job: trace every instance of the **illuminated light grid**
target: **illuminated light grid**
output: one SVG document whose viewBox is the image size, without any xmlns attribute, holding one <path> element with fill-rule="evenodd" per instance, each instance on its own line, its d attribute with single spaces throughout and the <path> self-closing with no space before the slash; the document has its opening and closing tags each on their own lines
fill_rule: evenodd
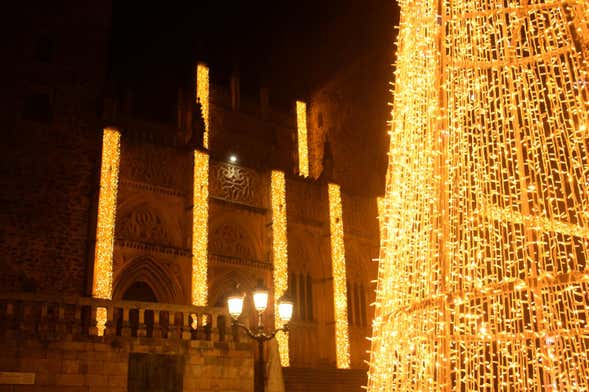
<svg viewBox="0 0 589 392">
<path fill-rule="evenodd" d="M 113 273 L 113 254 L 117 201 L 120 154 L 120 134 L 118 130 L 111 128 L 105 128 L 103 132 L 100 178 L 100 184 L 98 200 L 98 210 L 96 232 L 96 238 L 92 294 L 94 298 L 112 299 Z"/>
<path fill-rule="evenodd" d="M 278 307 L 278 300 L 288 291 L 288 264 L 287 241 L 286 191 L 285 174 L 280 171 L 272 171 L 271 176 L 272 229 L 273 233 L 273 261 L 274 265 L 273 274 L 275 298 L 275 327 L 279 328 L 283 326 L 279 316 Z M 278 344 L 281 366 L 285 367 L 290 366 L 288 342 L 289 338 L 288 333 L 278 333 L 276 337 Z"/>
<path fill-rule="evenodd" d="M 377 208 L 378 214 L 379 228 L 379 232 L 381 236 L 383 233 L 384 211 L 385 211 L 385 198 L 383 197 L 377 197 Z"/>
<path fill-rule="evenodd" d="M 208 217 L 209 209 L 208 202 L 209 192 L 208 185 L 209 163 L 209 157 L 207 153 L 195 150 L 193 164 L 193 214 L 192 237 L 192 304 L 196 306 L 206 306 L 208 294 L 207 269 L 208 267 Z"/>
<path fill-rule="evenodd" d="M 306 103 L 301 101 L 296 101 L 297 129 L 298 155 L 299 173 L 301 176 L 308 177 L 309 175 L 308 141 L 307 124 L 306 107 Z"/>
<path fill-rule="evenodd" d="M 209 68 L 204 64 L 198 62 L 196 73 L 196 96 L 198 101 L 200 101 L 205 128 L 203 136 L 203 145 L 207 150 L 209 147 L 209 128 L 210 124 L 209 109 L 210 100 L 209 91 L 210 90 L 209 83 Z"/>
<path fill-rule="evenodd" d="M 385 206 L 383 217 L 380 260 L 368 386 L 369 391 L 589 391 L 589 295 L 589 148 L 588 117 L 589 3 L 585 1 L 512 1 L 503 5 L 491 0 L 418 1 L 400 0 L 401 10 Z"/>
<path fill-rule="evenodd" d="M 336 363 L 338 368 L 350 368 L 350 353 L 348 323 L 347 304 L 347 281 L 344 240 L 341 193 L 339 185 L 329 183 L 328 188 L 331 254 L 333 279 L 334 301 L 335 326 L 336 352 Z"/>
</svg>

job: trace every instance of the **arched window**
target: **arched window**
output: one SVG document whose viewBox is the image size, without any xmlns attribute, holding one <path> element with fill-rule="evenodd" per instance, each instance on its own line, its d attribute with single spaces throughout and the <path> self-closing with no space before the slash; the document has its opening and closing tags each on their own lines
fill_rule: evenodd
<svg viewBox="0 0 589 392">
<path fill-rule="evenodd" d="M 314 317 L 313 306 L 313 295 L 312 278 L 309 273 L 289 273 L 289 285 L 288 294 L 295 302 L 295 313 L 293 317 L 302 321 L 313 321 Z"/>
<path fill-rule="evenodd" d="M 307 320 L 308 318 L 307 312 L 306 297 L 306 280 L 303 274 L 299 274 L 298 280 L 299 282 L 299 292 L 298 299 L 301 318 L 301 320 Z"/>
<path fill-rule="evenodd" d="M 364 285 L 360 285 L 360 291 L 361 299 L 360 297 L 361 308 L 362 322 L 362 326 L 367 327 L 367 323 L 366 302 L 366 295 Z"/>
<path fill-rule="evenodd" d="M 313 301 L 312 284 L 312 280 L 311 276 L 307 273 L 306 280 L 306 300 L 307 310 L 306 314 L 308 322 L 313 320 Z"/>
<path fill-rule="evenodd" d="M 122 297 L 123 300 L 135 301 L 150 302 L 158 302 L 157 298 L 154 292 L 150 286 L 146 283 L 142 281 L 136 281 L 130 286 L 126 290 Z"/>
<path fill-rule="evenodd" d="M 348 324 L 353 324 L 353 311 L 352 300 L 350 283 L 348 281 L 347 284 L 347 306 L 348 320 Z"/>
</svg>

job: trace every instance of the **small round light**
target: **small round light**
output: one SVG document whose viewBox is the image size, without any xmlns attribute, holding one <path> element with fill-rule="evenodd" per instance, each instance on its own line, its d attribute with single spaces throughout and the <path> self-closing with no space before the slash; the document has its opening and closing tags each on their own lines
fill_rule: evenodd
<svg viewBox="0 0 589 392">
<path fill-rule="evenodd" d="M 254 305 L 257 311 L 259 312 L 263 312 L 266 310 L 268 302 L 268 290 L 261 284 L 259 284 L 257 288 L 254 290 L 253 295 Z"/>
<path fill-rule="evenodd" d="M 285 296 L 283 296 L 278 302 L 278 311 L 280 319 L 286 324 L 287 323 L 292 319 L 293 313 L 294 304 L 292 300 L 289 298 Z"/>
<path fill-rule="evenodd" d="M 234 154 L 230 155 L 229 160 L 231 163 L 235 163 L 237 162 L 237 158 L 236 155 L 232 155 Z"/>
<path fill-rule="evenodd" d="M 243 296 L 236 294 L 232 295 L 227 298 L 227 302 L 229 314 L 235 319 L 236 319 L 241 315 L 243 308 L 243 303 L 244 301 Z"/>
</svg>

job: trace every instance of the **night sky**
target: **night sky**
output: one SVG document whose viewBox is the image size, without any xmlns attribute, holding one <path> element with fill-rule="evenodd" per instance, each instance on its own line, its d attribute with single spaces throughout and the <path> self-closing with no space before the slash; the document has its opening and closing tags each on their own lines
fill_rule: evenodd
<svg viewBox="0 0 589 392">
<path fill-rule="evenodd" d="M 115 79 L 124 80 L 131 85 L 142 85 L 147 79 L 151 83 L 172 86 L 185 84 L 196 60 L 206 61 L 210 66 L 212 80 L 224 83 L 235 66 L 239 68 L 242 84 L 242 95 L 256 95 L 260 84 L 270 87 L 271 102 L 286 102 L 299 98 L 306 98 L 310 91 L 324 83 L 336 72 L 359 57 L 367 55 L 374 56 L 376 62 L 392 62 L 393 35 L 398 16 L 398 9 L 392 0 L 303 0 L 296 2 L 270 1 L 188 1 L 148 2 L 115 0 L 113 6 L 113 26 L 111 40 L 111 74 Z M 384 89 L 388 80 L 383 80 Z"/>
</svg>

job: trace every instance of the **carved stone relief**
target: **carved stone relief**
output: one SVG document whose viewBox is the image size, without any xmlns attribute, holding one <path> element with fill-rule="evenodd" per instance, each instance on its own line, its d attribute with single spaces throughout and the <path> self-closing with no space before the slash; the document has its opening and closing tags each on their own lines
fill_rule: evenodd
<svg viewBox="0 0 589 392">
<path fill-rule="evenodd" d="M 376 201 L 374 198 L 370 198 L 354 196 L 350 196 L 342 193 L 345 230 L 349 229 L 353 232 L 366 235 L 375 235 L 378 229 L 378 222 L 377 217 L 378 213 L 376 207 Z"/>
<path fill-rule="evenodd" d="M 226 256 L 237 257 L 245 259 L 254 259 L 255 255 L 251 245 L 250 240 L 243 231 L 235 225 L 229 224 L 223 224 L 214 230 L 210 238 L 209 247 L 211 253 Z"/>
<path fill-rule="evenodd" d="M 210 195 L 229 200 L 255 206 L 263 206 L 264 194 L 264 185 L 262 180 L 257 172 L 251 169 L 231 164 L 219 162 L 215 162 L 211 164 L 209 178 Z"/>
<path fill-rule="evenodd" d="M 186 153 L 182 153 L 178 151 L 150 144 L 144 144 L 124 143 L 123 146 L 121 168 L 121 177 L 123 178 L 154 185 L 177 189 L 185 189 L 191 184 L 190 177 L 192 171 L 191 164 L 190 155 Z"/>
<path fill-rule="evenodd" d="M 287 211 L 289 215 L 319 222 L 324 220 L 327 216 L 327 204 L 323 202 L 323 194 L 320 186 L 301 182 L 294 180 L 289 180 L 287 183 Z"/>
<path fill-rule="evenodd" d="M 145 207 L 140 207 L 123 216 L 118 219 L 117 226 L 117 237 L 123 239 L 165 245 L 170 245 L 170 239 L 163 219 L 152 210 Z"/>
</svg>

